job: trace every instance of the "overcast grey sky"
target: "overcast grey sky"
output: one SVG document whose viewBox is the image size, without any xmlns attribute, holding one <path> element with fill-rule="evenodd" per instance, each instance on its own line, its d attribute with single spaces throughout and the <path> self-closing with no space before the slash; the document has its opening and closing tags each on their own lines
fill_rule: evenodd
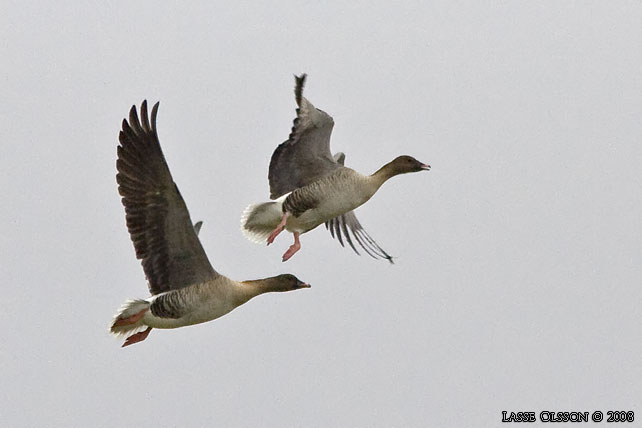
<svg viewBox="0 0 642 428">
<path fill-rule="evenodd" d="M 0 19 L 0 172 L 3 206 L 0 211 L 2 310 L 0 425 L 15 427 L 125 426 L 342 427 L 501 426 L 501 410 L 635 410 L 642 419 L 642 345 L 639 338 L 642 315 L 642 3 L 638 1 L 450 1 L 386 2 L 149 2 L 4 2 Z M 127 233 L 115 181 L 117 135 L 122 117 L 141 100 L 161 101 L 158 123 L 161 145 L 194 220 L 205 221 L 200 237 L 215 269 L 237 280 L 290 272 L 313 285 L 310 290 L 261 296 L 215 322 L 171 331 L 154 331 L 145 342 L 125 349 L 106 332 L 111 316 L 126 298 L 148 296 L 144 276 Z M 309 73 L 305 96 L 336 119 L 331 148 L 347 153 L 346 164 L 366 174 L 400 154 L 409 154 L 433 166 L 431 172 L 394 178 L 357 213 L 362 223 L 383 248 L 397 257 L 395 266 L 344 250 L 322 227 L 302 237 L 302 251 L 284 265 L 279 259 L 291 241 L 283 236 L 268 248 L 248 242 L 238 230 L 243 207 L 268 197 L 267 168 L 272 150 L 288 136 L 294 114 L 293 73 Z"/>
</svg>

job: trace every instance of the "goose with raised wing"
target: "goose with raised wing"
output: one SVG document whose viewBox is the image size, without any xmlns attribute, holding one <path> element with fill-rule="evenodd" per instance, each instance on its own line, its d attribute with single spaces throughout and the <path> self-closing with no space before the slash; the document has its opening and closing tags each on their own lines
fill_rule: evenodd
<svg viewBox="0 0 642 428">
<path fill-rule="evenodd" d="M 296 77 L 295 99 L 298 106 L 297 113 L 289 138 L 277 147 L 271 158 L 268 175 L 271 201 L 248 206 L 243 213 L 241 220 L 241 229 L 246 237 L 255 242 L 271 244 L 279 233 L 286 229 L 294 235 L 294 242 L 283 255 L 282 261 L 289 260 L 301 247 L 299 236 L 324 223 L 332 236 L 337 238 L 342 246 L 344 239 L 358 255 L 353 239 L 369 255 L 386 259 L 392 263 L 392 257 L 377 244 L 363 228 L 355 215 L 354 210 L 368 201 L 387 180 L 399 174 L 429 170 L 430 166 L 423 163 L 410 156 L 399 156 L 370 175 L 364 175 L 344 165 L 345 155 L 341 153 L 332 154 L 330 150 L 330 138 L 334 123 L 333 118 L 325 112 L 314 107 L 302 94 L 306 78 L 304 74 Z"/>
<path fill-rule="evenodd" d="M 185 203 L 171 175 L 160 146 L 156 125 L 156 118 L 159 104 L 154 105 L 149 121 L 146 100 L 141 105 L 141 121 L 134 106 L 130 109 L 129 120 L 123 120 L 119 139 L 117 167 L 117 184 L 125 209 L 127 226 L 137 257 L 141 262 L 146 276 L 151 298 L 128 300 L 123 304 L 111 323 L 110 332 L 117 336 L 127 336 L 123 347 L 145 340 L 153 328 L 165 329 L 176 328 L 211 321 L 224 315 L 258 295 L 269 292 L 282 292 L 311 287 L 289 273 L 259 280 L 235 281 L 215 271 L 208 259 L 197 235 L 202 222 L 193 225 Z"/>
</svg>

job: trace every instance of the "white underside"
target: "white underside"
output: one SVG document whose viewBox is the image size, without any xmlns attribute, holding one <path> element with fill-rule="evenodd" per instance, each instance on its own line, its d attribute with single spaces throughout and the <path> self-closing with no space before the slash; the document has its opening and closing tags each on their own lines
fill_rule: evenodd
<svg viewBox="0 0 642 428">
<path fill-rule="evenodd" d="M 288 193 L 273 201 L 253 204 L 246 207 L 241 217 L 241 231 L 246 238 L 253 242 L 261 244 L 265 243 L 271 232 L 277 227 L 281 220 L 283 215 L 282 208 L 283 202 L 290 193 Z"/>
</svg>

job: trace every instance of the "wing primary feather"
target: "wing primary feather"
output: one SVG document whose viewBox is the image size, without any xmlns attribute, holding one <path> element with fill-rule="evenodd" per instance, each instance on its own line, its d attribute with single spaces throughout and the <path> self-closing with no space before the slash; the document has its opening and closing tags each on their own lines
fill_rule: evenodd
<svg viewBox="0 0 642 428">
<path fill-rule="evenodd" d="M 337 239 L 342 247 L 345 247 L 344 239 L 357 255 L 361 255 L 354 241 L 370 256 L 376 259 L 381 258 L 385 259 L 392 263 L 392 257 L 376 243 L 372 237 L 367 233 L 358 220 L 353 211 L 347 213 L 331 219 L 326 222 L 326 227 L 330 232 L 333 238 Z"/>
<path fill-rule="evenodd" d="M 160 102 L 159 100 L 153 107 L 152 109 L 151 118 L 151 123 L 152 127 L 151 129 L 155 136 L 157 136 L 157 132 L 156 121 L 157 113 Z"/>
<path fill-rule="evenodd" d="M 334 227 L 333 222 L 334 224 L 334 219 L 328 220 L 330 221 L 325 222 L 325 226 L 327 230 L 329 230 L 333 239 L 334 239 L 335 235 L 334 232 Z"/>
<path fill-rule="evenodd" d="M 362 226 L 354 213 L 351 212 L 345 215 L 346 221 L 349 225 L 352 231 L 355 236 L 358 232 L 363 240 L 368 243 L 371 250 L 381 257 L 385 258 L 390 260 L 390 256 L 375 242 L 365 230 Z"/>
<path fill-rule="evenodd" d="M 149 166 L 143 161 L 146 159 L 146 155 L 143 151 L 144 149 L 135 145 L 128 136 L 121 131 L 119 138 L 121 145 L 117 147 L 118 160 L 126 164 L 132 169 L 136 164 L 135 168 L 145 172 L 147 176 L 152 173 Z M 128 175 L 132 176 L 137 175 L 130 170 Z M 143 181 L 137 180 L 142 183 Z"/>
<path fill-rule="evenodd" d="M 296 80 L 295 89 L 295 98 L 298 106 L 301 106 L 302 94 L 303 89 L 307 75 L 305 73 L 300 76 L 295 76 L 295 82 Z"/>
<path fill-rule="evenodd" d="M 130 110 L 129 120 L 131 128 L 133 129 L 136 136 L 141 135 L 143 132 L 142 128 L 141 128 L 135 104 Z"/>
<path fill-rule="evenodd" d="M 342 239 L 340 226 L 340 222 L 338 218 L 335 218 L 334 221 L 334 226 L 337 238 L 343 248 L 344 245 Z"/>
<path fill-rule="evenodd" d="M 364 229 L 360 229 L 359 231 L 362 235 L 363 233 L 364 238 L 370 245 L 374 252 L 376 248 L 376 250 L 378 255 L 383 258 L 394 264 L 394 263 L 391 256 L 377 244 Z"/>
<path fill-rule="evenodd" d="M 386 258 L 376 243 L 375 242 L 373 246 L 373 241 L 363 229 L 358 229 L 360 230 L 355 230 L 354 232 L 359 234 L 370 250 L 378 256 L 381 257 Z"/>
<path fill-rule="evenodd" d="M 150 131 L 149 121 L 148 117 L 147 108 L 147 102 L 148 101 L 144 100 L 141 106 L 142 127 L 145 133 L 149 133 Z"/>
<path fill-rule="evenodd" d="M 348 230 L 346 226 L 346 222 L 345 215 L 343 215 L 342 214 L 340 223 L 346 240 L 350 246 L 355 252 L 358 256 L 360 254 L 354 245 L 350 237 Z"/>
<path fill-rule="evenodd" d="M 367 245 L 365 245 L 358 233 L 354 230 L 353 229 L 353 233 L 355 237 L 355 238 L 359 244 L 364 250 L 367 254 L 376 259 L 377 257 L 376 255 L 371 252 Z"/>
<path fill-rule="evenodd" d="M 131 139 L 131 136 L 134 135 L 135 137 L 135 134 L 127 120 L 128 119 L 123 119 L 122 124 L 122 130 L 121 132 L 126 136 Z"/>
</svg>

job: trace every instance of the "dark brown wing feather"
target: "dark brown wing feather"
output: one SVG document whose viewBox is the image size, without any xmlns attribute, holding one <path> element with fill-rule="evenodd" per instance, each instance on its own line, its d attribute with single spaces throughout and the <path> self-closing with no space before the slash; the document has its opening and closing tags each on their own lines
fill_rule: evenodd
<svg viewBox="0 0 642 428">
<path fill-rule="evenodd" d="M 343 238 L 356 253 L 360 254 L 353 242 L 353 238 L 365 252 L 374 258 L 382 258 L 387 260 L 391 263 L 394 263 L 391 256 L 374 241 L 361 225 L 356 216 L 353 210 L 343 215 L 333 218 L 325 223 L 326 228 L 330 231 L 332 237 L 338 239 L 339 243 L 344 246 Z"/>
<path fill-rule="evenodd" d="M 297 188 L 302 187 L 319 179 L 341 166 L 334 159 L 330 151 L 330 139 L 334 123 L 333 118 L 326 113 L 316 108 L 306 99 L 302 95 L 306 74 L 296 77 L 295 96 L 298 107 L 292 130 L 287 141 L 279 145 L 273 153 L 269 168 L 270 198 L 275 199 Z"/>
<path fill-rule="evenodd" d="M 141 105 L 141 122 L 138 117 L 135 105 L 130 109 L 129 122 L 124 118 L 119 138 L 117 169 L 118 188 L 125 208 L 127 225 L 137 256 L 141 261 L 147 279 L 150 291 L 153 295 L 213 279 L 218 275 L 209 262 L 196 233 L 184 201 L 170 173 L 159 143 L 156 126 L 156 119 L 159 103 L 154 104 L 151 114 L 151 127 L 148 117 L 146 100 Z"/>
</svg>

